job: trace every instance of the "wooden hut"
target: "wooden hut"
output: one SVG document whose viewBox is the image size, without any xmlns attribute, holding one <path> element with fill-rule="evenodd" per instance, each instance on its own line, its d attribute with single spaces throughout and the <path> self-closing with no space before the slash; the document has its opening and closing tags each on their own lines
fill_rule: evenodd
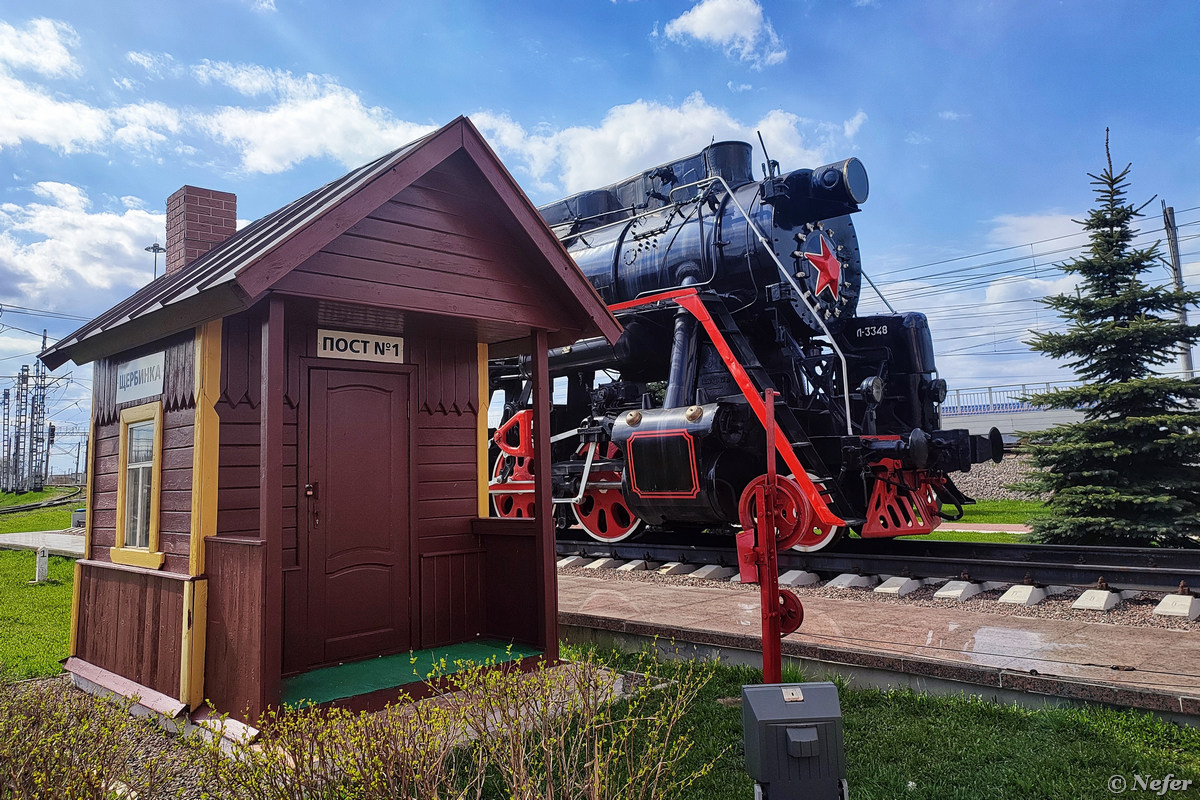
<svg viewBox="0 0 1200 800">
<path fill-rule="evenodd" d="M 234 196 L 186 186 L 168 200 L 168 272 L 40 355 L 47 366 L 95 363 L 85 557 L 76 564 L 69 670 L 79 686 L 116 692 L 172 718 L 210 701 L 218 710 L 254 718 L 265 708 L 296 697 L 287 688 L 334 665 L 413 651 L 436 655 L 470 642 L 512 643 L 519 654 L 557 657 L 553 518 L 487 519 L 487 356 L 530 354 L 534 381 L 536 508 L 550 509 L 548 348 L 600 334 L 615 342 L 620 327 L 468 118 L 461 119 L 354 171 L 236 232 Z"/>
</svg>

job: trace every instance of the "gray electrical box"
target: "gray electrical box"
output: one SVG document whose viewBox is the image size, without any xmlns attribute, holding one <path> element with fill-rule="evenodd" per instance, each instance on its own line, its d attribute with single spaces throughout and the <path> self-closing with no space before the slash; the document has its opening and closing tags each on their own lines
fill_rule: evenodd
<svg viewBox="0 0 1200 800">
<path fill-rule="evenodd" d="M 847 797 L 842 718 L 836 686 L 829 682 L 795 684 L 743 686 L 743 724 L 747 773 L 759 784 L 756 796 L 768 800 L 841 800 Z"/>
</svg>

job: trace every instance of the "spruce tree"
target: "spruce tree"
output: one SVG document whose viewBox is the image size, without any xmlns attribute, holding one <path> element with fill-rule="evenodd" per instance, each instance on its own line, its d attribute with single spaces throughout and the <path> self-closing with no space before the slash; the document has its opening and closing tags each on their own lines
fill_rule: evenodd
<svg viewBox="0 0 1200 800">
<path fill-rule="evenodd" d="M 1078 292 L 1048 297 L 1042 301 L 1067 322 L 1066 331 L 1036 334 L 1029 347 L 1068 363 L 1082 383 L 1077 386 L 1036 395 L 1030 401 L 1053 408 L 1084 410 L 1084 420 L 1035 434 L 1026 449 L 1038 470 L 1029 473 L 1022 488 L 1048 495 L 1049 516 L 1034 523 L 1034 537 L 1043 542 L 1075 544 L 1103 543 L 1136 546 L 1196 546 L 1200 523 L 1200 381 L 1162 375 L 1177 358 L 1181 342 L 1189 346 L 1200 338 L 1200 326 L 1180 323 L 1177 309 L 1198 302 L 1200 293 L 1147 284 L 1148 273 L 1162 269 L 1157 242 L 1149 248 L 1136 247 L 1134 222 L 1140 211 L 1125 200 L 1131 164 L 1114 173 L 1106 132 L 1106 168 L 1098 175 L 1089 174 L 1097 202 L 1082 225 L 1091 239 L 1084 255 L 1056 266 L 1078 278 Z"/>
</svg>

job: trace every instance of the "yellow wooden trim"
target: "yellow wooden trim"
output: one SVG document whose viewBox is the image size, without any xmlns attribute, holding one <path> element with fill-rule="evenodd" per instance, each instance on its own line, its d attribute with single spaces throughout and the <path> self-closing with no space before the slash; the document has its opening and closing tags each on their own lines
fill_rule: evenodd
<svg viewBox="0 0 1200 800">
<path fill-rule="evenodd" d="M 137 548 L 111 547 L 109 551 L 110 560 L 114 563 L 122 564 L 150 569 L 160 569 L 165 561 L 165 553 Z"/>
<path fill-rule="evenodd" d="M 477 359 L 479 399 L 477 405 L 477 483 L 478 491 L 477 508 L 479 517 L 486 518 L 490 513 L 488 485 L 490 477 L 488 466 L 489 443 L 488 438 L 488 408 L 490 404 L 488 361 L 488 344 L 480 342 L 478 346 Z"/>
<path fill-rule="evenodd" d="M 93 495 L 95 464 L 99 457 L 97 445 L 96 425 L 94 415 L 90 421 L 87 456 L 85 494 L 85 528 L 84 559 L 92 558 L 91 550 L 93 529 Z"/>
<path fill-rule="evenodd" d="M 219 398 L 222 341 L 222 320 L 215 320 L 197 328 L 196 333 L 195 413 L 191 499 L 191 518 L 189 560 L 189 575 L 198 576 L 204 573 L 204 538 L 216 534 L 217 496 L 219 473 L 219 418 L 214 407 Z"/>
<path fill-rule="evenodd" d="M 207 580 L 187 581 L 184 586 L 179 700 L 192 709 L 199 707 L 204 701 L 204 666 L 206 631 Z"/>
<path fill-rule="evenodd" d="M 76 560 L 74 567 L 72 594 L 71 615 L 68 656 L 77 656 L 78 627 L 80 604 L 82 566 Z"/>
<path fill-rule="evenodd" d="M 161 567 L 166 557 L 159 550 L 159 522 L 161 503 L 163 412 L 161 400 L 122 410 L 120 417 L 116 519 L 115 539 L 120 544 L 110 549 L 110 558 L 117 563 L 156 569 Z M 128 451 L 128 429 L 131 424 L 151 420 L 155 422 L 155 438 L 153 448 L 152 465 L 153 481 L 152 485 L 148 545 L 146 549 L 125 547 L 125 498 L 127 478 L 126 474 Z"/>
</svg>

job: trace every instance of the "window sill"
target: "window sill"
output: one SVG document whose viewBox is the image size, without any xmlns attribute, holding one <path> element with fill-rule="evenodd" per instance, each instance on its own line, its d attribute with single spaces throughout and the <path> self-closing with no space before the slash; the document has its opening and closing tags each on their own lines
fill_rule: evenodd
<svg viewBox="0 0 1200 800">
<path fill-rule="evenodd" d="M 151 569 L 160 569 L 165 561 L 165 554 L 161 552 L 154 552 L 146 550 L 120 547 L 113 547 L 108 549 L 111 562 L 127 565 Z"/>
</svg>

